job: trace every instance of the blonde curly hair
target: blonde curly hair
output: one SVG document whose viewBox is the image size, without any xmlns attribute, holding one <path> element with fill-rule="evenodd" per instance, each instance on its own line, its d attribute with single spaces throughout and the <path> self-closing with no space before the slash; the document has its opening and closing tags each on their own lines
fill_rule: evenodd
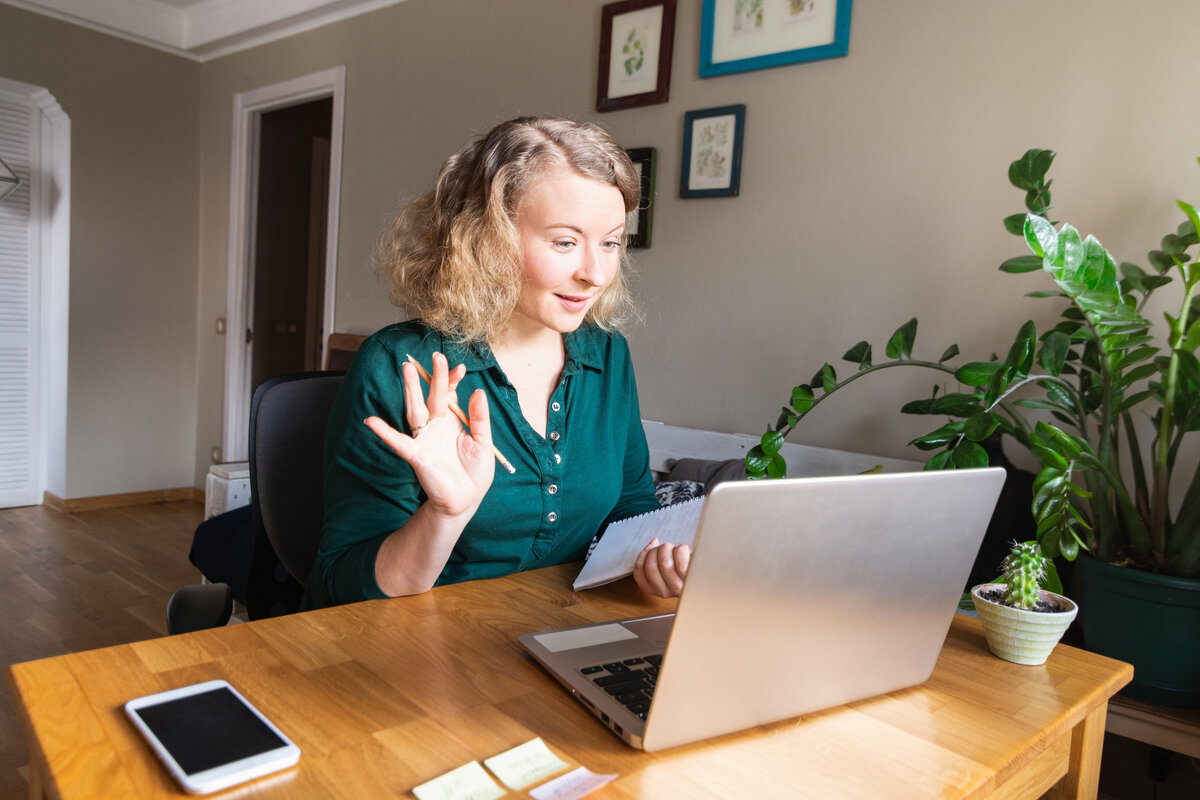
<svg viewBox="0 0 1200 800">
<path fill-rule="evenodd" d="M 443 164 L 433 190 L 405 206 L 380 240 L 375 259 L 376 271 L 388 287 L 390 301 L 461 342 L 480 342 L 496 336 L 515 312 L 522 287 L 523 265 L 515 216 L 521 200 L 534 182 L 548 173 L 564 169 L 615 187 L 621 192 L 627 214 L 638 207 L 641 181 L 625 150 L 597 125 L 552 117 L 522 117 L 499 124 L 489 132 L 472 140 Z M 635 313 L 626 278 L 628 262 L 622 243 L 621 264 L 614 279 L 589 310 L 584 320 L 607 330 L 618 326 Z"/>
</svg>

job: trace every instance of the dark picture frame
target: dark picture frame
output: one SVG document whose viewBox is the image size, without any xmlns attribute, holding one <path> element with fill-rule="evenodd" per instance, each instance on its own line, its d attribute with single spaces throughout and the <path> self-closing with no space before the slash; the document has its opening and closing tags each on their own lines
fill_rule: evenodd
<svg viewBox="0 0 1200 800">
<path fill-rule="evenodd" d="M 652 230 L 656 167 L 656 149 L 647 147 L 626 150 L 638 172 L 641 185 L 641 200 L 637 209 L 629 214 L 626 229 L 626 244 L 629 249 L 650 247 Z"/>
<path fill-rule="evenodd" d="M 745 124 L 745 104 L 735 105 L 685 112 L 680 191 L 681 198 L 736 196 L 740 193 L 740 176 Z"/>
<path fill-rule="evenodd" d="M 710 77 L 843 56 L 848 53 L 852 0 L 703 0 L 699 76 Z"/>
<path fill-rule="evenodd" d="M 599 60 L 596 111 L 601 112 L 613 111 L 667 102 L 669 95 L 676 9 L 676 0 L 624 0 L 603 6 Z"/>
</svg>

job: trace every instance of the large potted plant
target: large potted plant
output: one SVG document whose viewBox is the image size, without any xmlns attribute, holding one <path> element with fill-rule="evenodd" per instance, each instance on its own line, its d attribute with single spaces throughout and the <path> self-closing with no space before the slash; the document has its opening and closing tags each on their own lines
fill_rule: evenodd
<svg viewBox="0 0 1200 800">
<path fill-rule="evenodd" d="M 1008 273 L 1041 272 L 1053 282 L 1048 290 L 1029 293 L 1063 304 L 1058 324 L 1039 333 L 1032 320 L 1021 325 L 1004 358 L 958 364 L 959 348 L 953 344 L 935 361 L 913 358 L 917 319 L 900 326 L 885 345 L 886 360 L 874 363 L 870 344 L 860 341 L 842 357 L 856 366 L 851 375 L 840 379 L 831 363 L 823 364 L 811 381 L 793 387 L 790 402 L 745 459 L 749 477 L 781 477 L 786 469 L 779 451 L 785 437 L 831 395 L 868 375 L 895 367 L 917 367 L 945 374 L 930 397 L 905 404 L 901 412 L 945 417 L 946 423 L 910 444 L 933 453 L 925 468 L 969 468 L 989 464 L 983 443 L 999 435 L 1028 449 L 1040 464 L 1031 499 L 1038 543 L 1047 556 L 1071 561 L 1084 552 L 1076 567 L 1085 646 L 1135 664 L 1135 679 L 1126 693 L 1150 702 L 1188 707 L 1200 706 L 1200 474 L 1193 458 L 1179 457 L 1190 433 L 1200 429 L 1200 266 L 1192 254 L 1200 224 L 1195 206 L 1179 201 L 1185 219 L 1149 255 L 1149 270 L 1127 262 L 1118 265 L 1097 239 L 1046 219 L 1051 204 L 1047 173 L 1056 154 L 1032 149 L 1010 166 L 1009 182 L 1026 193 L 1026 212 L 1007 216 L 1004 227 L 1024 238 L 1031 253 L 1005 261 L 1000 268 Z M 1154 294 L 1168 285 L 1176 295 L 1158 332 L 1143 313 Z M 1171 497 L 1172 477 L 1186 487 L 1181 497 Z M 1148 590 L 1150 597 L 1143 607 L 1136 598 Z"/>
</svg>

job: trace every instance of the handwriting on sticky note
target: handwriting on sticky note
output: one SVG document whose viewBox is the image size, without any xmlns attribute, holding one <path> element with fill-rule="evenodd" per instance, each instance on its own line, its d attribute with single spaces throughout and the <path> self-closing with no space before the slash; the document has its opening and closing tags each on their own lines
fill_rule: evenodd
<svg viewBox="0 0 1200 800">
<path fill-rule="evenodd" d="M 568 773 L 546 783 L 530 791 L 530 795 L 533 800 L 575 800 L 616 779 L 618 774 L 604 775 L 593 773 L 582 766 Z"/>
<path fill-rule="evenodd" d="M 419 800 L 494 800 L 504 795 L 506 791 L 493 781 L 478 762 L 470 762 L 414 788 L 413 792 Z"/>
<path fill-rule="evenodd" d="M 519 790 L 546 777 L 567 768 L 569 765 L 554 755 L 540 738 L 536 738 L 484 761 L 485 765 L 506 785 L 512 789 Z"/>
</svg>

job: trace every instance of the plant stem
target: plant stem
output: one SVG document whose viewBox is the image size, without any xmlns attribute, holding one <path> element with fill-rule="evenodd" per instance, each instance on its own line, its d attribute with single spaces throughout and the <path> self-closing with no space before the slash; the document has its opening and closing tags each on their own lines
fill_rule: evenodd
<svg viewBox="0 0 1200 800">
<path fill-rule="evenodd" d="M 1171 448 L 1173 436 L 1174 414 L 1174 403 L 1179 377 L 1179 360 L 1178 345 L 1186 335 L 1188 328 L 1188 318 L 1196 286 L 1195 281 L 1189 282 L 1187 270 L 1177 261 L 1184 284 L 1186 288 L 1176 329 L 1172 333 L 1168 341 L 1171 351 L 1169 363 L 1163 386 L 1163 397 L 1153 469 L 1150 529 L 1151 544 L 1156 553 L 1164 554 L 1166 544 L 1167 530 Z"/>
<path fill-rule="evenodd" d="M 942 363 L 907 359 L 898 359 L 862 369 L 844 380 L 836 383 L 832 389 L 813 399 L 812 406 L 803 414 L 796 416 L 795 420 L 786 425 L 786 429 L 777 428 L 777 431 L 781 431 L 785 436 L 791 433 L 800 419 L 812 412 L 819 404 L 838 390 L 871 373 L 896 366 L 919 366 L 944 372 L 953 376 L 956 370 Z"/>
</svg>

